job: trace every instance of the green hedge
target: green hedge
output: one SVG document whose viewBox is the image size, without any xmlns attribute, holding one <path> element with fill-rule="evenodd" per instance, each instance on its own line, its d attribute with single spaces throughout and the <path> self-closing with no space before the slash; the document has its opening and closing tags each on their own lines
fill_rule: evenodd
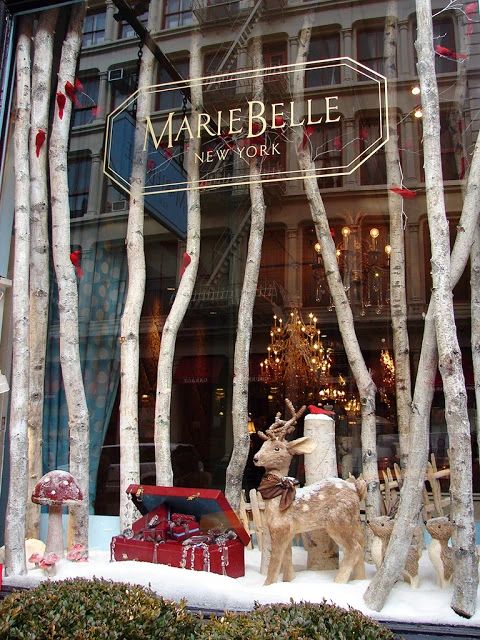
<svg viewBox="0 0 480 640">
<path fill-rule="evenodd" d="M 319 604 L 299 603 L 259 606 L 249 613 L 228 613 L 221 617 L 203 620 L 187 611 L 184 605 L 166 601 L 148 589 L 123 583 L 116 583 L 104 580 L 71 579 L 63 581 L 47 581 L 34 589 L 14 593 L 0 603 L 0 638 L 31 640 L 88 640 L 92 639 L 129 640 L 393 640 L 394 634 L 354 609 L 345 610 L 325 602 Z"/>
<path fill-rule="evenodd" d="M 324 602 L 320 604 L 296 603 L 292 602 L 288 604 L 281 604 L 258 607 L 253 611 L 243 614 L 229 614 L 205 624 L 197 636 L 197 640 L 364 640 L 393 640 L 395 636 L 392 632 L 356 610 L 351 608 L 347 610 Z"/>
<path fill-rule="evenodd" d="M 165 601 L 150 590 L 124 583 L 116 583 L 104 580 L 71 579 L 63 581 L 46 581 L 34 589 L 14 593 L 0 603 L 0 638 L 32 640 L 46 639 L 69 640 L 105 639 L 112 640 L 149 640 L 155 638 L 170 640 L 189 640 L 194 638 L 199 621 L 187 611 L 183 605 Z"/>
</svg>

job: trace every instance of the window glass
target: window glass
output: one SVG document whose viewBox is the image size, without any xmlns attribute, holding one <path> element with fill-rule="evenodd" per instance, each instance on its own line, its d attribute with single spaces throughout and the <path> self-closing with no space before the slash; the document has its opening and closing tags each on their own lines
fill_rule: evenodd
<svg viewBox="0 0 480 640">
<path fill-rule="evenodd" d="M 386 184 L 386 176 L 385 153 L 384 148 L 382 148 L 366 160 L 361 166 L 361 184 L 366 185 Z M 378 119 L 364 118 L 359 121 L 359 142 L 360 152 L 367 157 L 371 153 L 371 149 L 374 142 L 380 138 L 380 125 Z"/>
<path fill-rule="evenodd" d="M 340 41 L 339 34 L 321 34 L 323 35 L 313 36 L 311 40 L 308 56 L 308 61 L 325 60 L 339 57 L 340 53 Z M 334 84 L 340 83 L 340 69 L 337 65 L 330 68 L 323 68 L 307 71 L 305 82 L 306 87 L 311 87 Z"/>
<path fill-rule="evenodd" d="M 192 23 L 192 0 L 166 0 L 164 7 L 164 28 L 168 29 L 176 27 L 188 25 Z"/>
<path fill-rule="evenodd" d="M 88 124 L 94 120 L 97 116 L 97 105 L 99 85 L 99 80 L 98 76 L 81 78 L 82 87 L 76 92 L 76 102 L 75 100 L 72 116 L 72 126 L 78 126 Z"/>
<path fill-rule="evenodd" d="M 69 160 L 68 167 L 69 201 L 71 218 L 76 218 L 85 215 L 87 211 L 91 171 L 91 158 L 73 158 Z"/>
<path fill-rule="evenodd" d="M 357 52 L 359 61 L 380 74 L 384 74 L 384 32 L 383 28 L 377 28 L 373 29 L 368 29 L 360 30 L 357 34 Z"/>
<path fill-rule="evenodd" d="M 133 28 L 128 22 L 122 21 L 120 29 L 120 38 L 127 38 L 138 37 Z M 146 26 L 148 22 L 148 17 L 149 13 L 148 10 L 137 16 L 137 18 L 142 25 Z"/>
<path fill-rule="evenodd" d="M 156 102 L 156 110 L 171 110 L 182 106 L 183 100 L 183 95 L 181 91 L 171 90 L 173 91 L 165 91 L 157 93 Z M 178 72 L 184 79 L 188 77 L 189 60 L 174 60 L 173 63 Z M 170 76 L 165 69 L 161 69 L 159 73 L 158 80 L 158 84 L 173 82 Z"/>
<path fill-rule="evenodd" d="M 83 47 L 99 44 L 103 42 L 105 38 L 105 22 L 106 16 L 105 12 L 101 12 L 97 13 L 88 14 L 85 18 L 83 33 L 82 44 Z"/>
</svg>

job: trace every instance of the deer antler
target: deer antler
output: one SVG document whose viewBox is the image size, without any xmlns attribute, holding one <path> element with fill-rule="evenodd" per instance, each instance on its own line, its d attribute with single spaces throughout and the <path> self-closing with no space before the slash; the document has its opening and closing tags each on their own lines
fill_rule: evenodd
<svg viewBox="0 0 480 640">
<path fill-rule="evenodd" d="M 277 413 L 274 423 L 266 430 L 265 434 L 270 439 L 277 439 L 284 440 L 286 436 L 294 431 L 297 421 L 303 414 L 306 409 L 305 405 L 302 406 L 300 410 L 296 413 L 292 402 L 286 398 L 285 402 L 292 416 L 292 417 L 289 421 L 280 419 L 281 413 Z"/>
</svg>

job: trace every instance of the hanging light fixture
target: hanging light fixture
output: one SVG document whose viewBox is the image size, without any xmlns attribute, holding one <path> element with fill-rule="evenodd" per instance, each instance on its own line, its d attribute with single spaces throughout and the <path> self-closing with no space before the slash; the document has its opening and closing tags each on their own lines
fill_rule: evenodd
<svg viewBox="0 0 480 640">
<path fill-rule="evenodd" d="M 316 387 L 329 375 L 332 362 L 332 349 L 324 345 L 321 339 L 321 331 L 317 324 L 318 320 L 311 312 L 308 317 L 308 322 L 304 321 L 299 310 L 294 308 L 285 324 L 282 318 L 273 315 L 273 325 L 270 330 L 270 343 L 267 348 L 267 357 L 261 364 L 261 371 L 262 379 L 269 383 L 287 383 L 292 380 L 306 388 Z"/>
</svg>

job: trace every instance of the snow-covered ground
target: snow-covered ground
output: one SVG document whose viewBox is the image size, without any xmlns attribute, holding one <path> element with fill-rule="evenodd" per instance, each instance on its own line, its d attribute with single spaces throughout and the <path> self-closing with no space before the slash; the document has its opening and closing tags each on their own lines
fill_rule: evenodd
<svg viewBox="0 0 480 640">
<path fill-rule="evenodd" d="M 324 598 L 343 607 L 352 606 L 377 619 L 441 624 L 480 625 L 480 601 L 477 606 L 477 613 L 469 620 L 462 619 L 449 608 L 452 587 L 442 590 L 436 585 L 434 572 L 425 551 L 420 564 L 420 587 L 416 590 L 403 582 L 397 582 L 380 614 L 367 608 L 362 597 L 368 585 L 368 580 L 356 581 L 343 585 L 333 583 L 334 571 L 317 572 L 305 570 L 306 562 L 306 553 L 303 548 L 294 547 L 293 558 L 297 576 L 292 582 L 263 586 L 264 577 L 259 573 L 260 555 L 258 550 L 246 550 L 246 576 L 239 579 L 159 565 L 127 561 L 110 563 L 108 552 L 92 551 L 89 563 L 77 563 L 64 560 L 60 561 L 54 580 L 77 576 L 90 578 L 94 576 L 119 581 L 125 581 L 147 586 L 166 598 L 176 600 L 185 599 L 190 606 L 206 609 L 220 609 L 248 610 L 256 603 L 288 602 L 292 598 L 298 601 L 320 602 Z M 28 572 L 28 576 L 4 578 L 4 584 L 22 586 L 34 586 L 46 577 L 39 568 Z M 374 567 L 366 565 L 368 579 L 374 575 Z"/>
</svg>

